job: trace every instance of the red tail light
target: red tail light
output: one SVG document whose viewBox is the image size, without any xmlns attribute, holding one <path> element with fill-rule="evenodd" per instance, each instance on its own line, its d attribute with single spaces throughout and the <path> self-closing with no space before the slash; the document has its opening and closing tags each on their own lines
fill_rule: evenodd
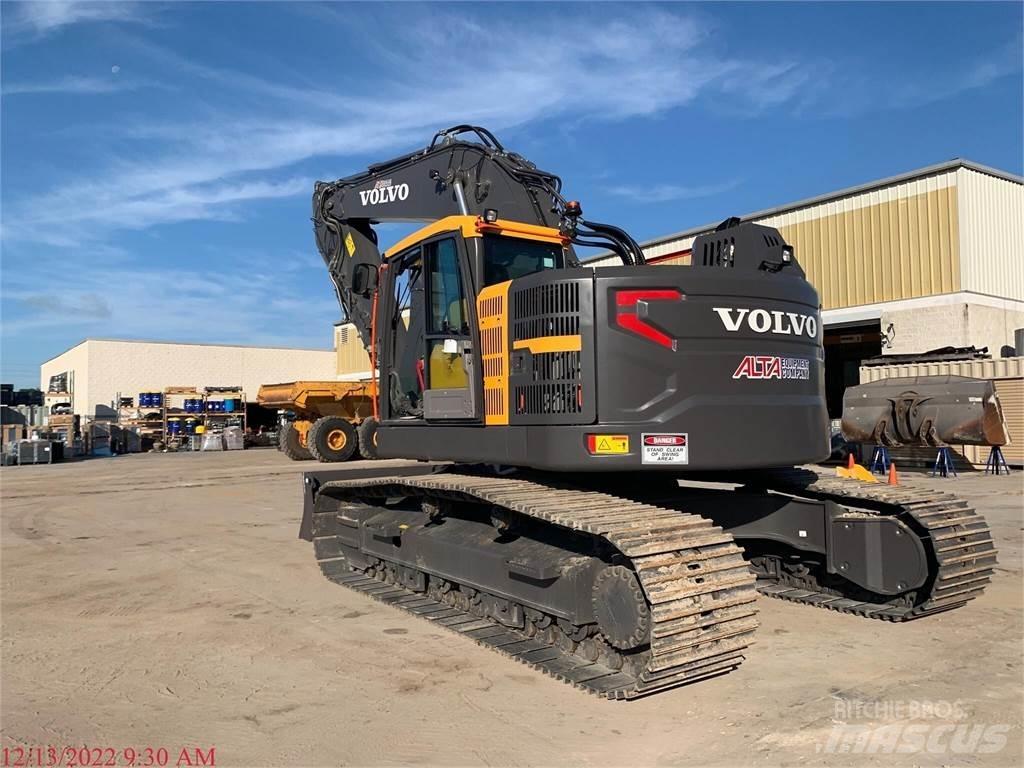
<svg viewBox="0 0 1024 768">
<path fill-rule="evenodd" d="M 616 305 L 616 322 L 622 328 L 674 351 L 676 350 L 676 340 L 669 336 L 647 321 L 647 303 L 653 301 L 681 301 L 685 298 L 683 293 L 675 289 L 640 289 L 616 291 L 615 297 Z"/>
</svg>

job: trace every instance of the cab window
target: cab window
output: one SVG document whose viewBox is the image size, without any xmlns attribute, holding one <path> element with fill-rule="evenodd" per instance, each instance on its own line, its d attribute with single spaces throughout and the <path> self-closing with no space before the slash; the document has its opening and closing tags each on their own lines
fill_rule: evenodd
<svg viewBox="0 0 1024 768">
<path fill-rule="evenodd" d="M 468 321 L 458 266 L 458 257 L 455 240 L 449 238 L 427 244 L 424 249 L 429 280 L 429 296 L 430 308 L 428 332 L 436 334 L 468 334 Z"/>
<path fill-rule="evenodd" d="M 560 244 L 492 234 L 488 234 L 483 236 L 484 252 L 484 285 L 490 285 L 514 279 L 547 269 L 561 269 L 564 265 L 564 251 Z"/>
</svg>

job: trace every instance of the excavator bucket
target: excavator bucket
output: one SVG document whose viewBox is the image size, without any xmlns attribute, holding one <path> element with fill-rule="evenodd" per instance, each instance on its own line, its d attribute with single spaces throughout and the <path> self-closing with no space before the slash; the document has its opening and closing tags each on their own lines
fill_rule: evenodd
<svg viewBox="0 0 1024 768">
<path fill-rule="evenodd" d="M 847 440 L 893 447 L 904 446 L 977 445 L 988 446 L 1001 446 L 1011 442 L 1007 426 L 993 382 L 986 380 L 955 376 L 924 376 L 881 380 L 848 388 L 844 394 L 842 433 Z"/>
</svg>

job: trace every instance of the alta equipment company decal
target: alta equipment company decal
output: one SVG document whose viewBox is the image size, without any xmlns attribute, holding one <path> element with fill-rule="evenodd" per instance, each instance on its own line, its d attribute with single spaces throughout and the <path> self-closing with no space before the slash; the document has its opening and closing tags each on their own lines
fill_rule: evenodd
<svg viewBox="0 0 1024 768">
<path fill-rule="evenodd" d="M 363 206 L 391 203 L 397 200 L 404 201 L 409 197 L 409 186 L 406 182 L 394 186 L 391 179 L 381 179 L 376 181 L 374 189 L 358 191 Z"/>
<path fill-rule="evenodd" d="M 642 438 L 642 464 L 688 464 L 688 433 L 662 434 L 643 433 Z"/>
<path fill-rule="evenodd" d="M 808 380 L 810 376 L 810 361 L 802 358 L 789 358 L 774 356 L 747 355 L 742 360 L 732 376 L 733 380 L 745 378 L 761 380 L 768 379 Z"/>
</svg>

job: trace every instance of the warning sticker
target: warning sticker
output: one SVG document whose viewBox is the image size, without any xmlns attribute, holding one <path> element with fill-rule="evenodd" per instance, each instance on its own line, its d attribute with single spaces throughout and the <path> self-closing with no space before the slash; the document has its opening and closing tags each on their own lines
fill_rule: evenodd
<svg viewBox="0 0 1024 768">
<path fill-rule="evenodd" d="M 346 235 L 345 242 L 347 252 L 350 257 L 353 255 L 356 249 L 355 243 L 351 233 Z"/>
<path fill-rule="evenodd" d="M 628 435 L 606 435 L 598 434 L 596 435 L 588 435 L 588 446 L 590 453 L 600 455 L 606 455 L 629 454 L 629 439 Z"/>
<path fill-rule="evenodd" d="M 642 464 L 688 464 L 688 434 L 657 434 L 643 433 L 642 438 Z"/>
</svg>

